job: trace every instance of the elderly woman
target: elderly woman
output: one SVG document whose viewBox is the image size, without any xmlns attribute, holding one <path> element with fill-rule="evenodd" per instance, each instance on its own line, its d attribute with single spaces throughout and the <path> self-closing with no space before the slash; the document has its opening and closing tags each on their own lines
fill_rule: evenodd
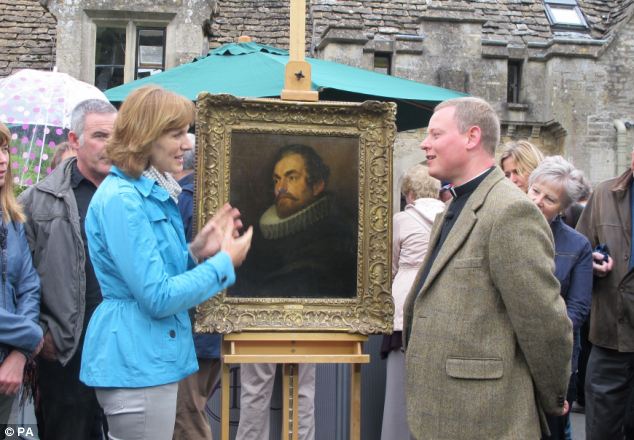
<svg viewBox="0 0 634 440">
<path fill-rule="evenodd" d="M 429 175 L 427 167 L 419 164 L 407 170 L 402 182 L 401 191 L 407 203 L 404 211 L 395 214 L 393 221 L 392 273 L 393 277 L 392 292 L 394 303 L 394 333 L 390 336 L 385 336 L 383 341 L 382 356 L 387 358 L 386 389 L 381 439 L 385 440 L 410 438 L 406 415 L 404 383 L 405 364 L 402 349 L 403 307 L 406 298 L 427 252 L 431 229 L 435 216 L 444 210 L 445 204 L 438 199 L 440 186 L 440 182 Z"/>
<path fill-rule="evenodd" d="M 525 140 L 507 142 L 503 147 L 504 149 L 499 159 L 499 165 L 506 177 L 512 181 L 519 188 L 526 193 L 528 189 L 528 179 L 533 170 L 537 167 L 544 157 L 537 147 Z"/>
<path fill-rule="evenodd" d="M 575 376 L 580 348 L 580 328 L 588 316 L 590 310 L 592 281 L 592 250 L 588 239 L 564 223 L 560 215 L 570 205 L 577 202 L 588 190 L 583 174 L 560 156 L 553 156 L 543 160 L 530 176 L 528 181 L 529 185 L 528 196 L 537 206 L 550 224 L 555 242 L 555 274 L 561 285 L 560 292 L 566 303 L 568 315 L 573 324 L 574 340 L 572 359 L 572 373 L 567 401 L 572 402 L 575 398 Z M 559 417 L 547 416 L 551 435 L 549 439 L 563 439 L 569 415 Z"/>
<path fill-rule="evenodd" d="M 5 425 L 8 421 L 13 401 L 23 382 L 25 362 L 40 351 L 43 339 L 42 330 L 39 323 L 40 280 L 32 264 L 32 260 L 22 223 L 25 219 L 21 208 L 14 197 L 10 164 L 9 145 L 11 135 L 6 126 L 0 123 L 0 270 L 2 278 L 0 297 L 0 426 Z"/>
<path fill-rule="evenodd" d="M 234 268 L 244 260 L 251 241 L 252 229 L 237 238 L 238 211 L 226 204 L 195 236 L 188 248 L 176 202 L 180 188 L 170 174 L 182 171 L 184 152 L 192 148 L 187 132 L 194 118 L 194 105 L 185 98 L 155 86 L 134 90 L 122 105 L 106 148 L 107 154 L 113 164 L 110 173 L 97 190 L 90 204 L 85 225 L 90 254 L 104 299 L 94 313 L 87 329 L 81 367 L 80 380 L 96 389 L 97 398 L 107 417 L 110 439 L 171 440 L 174 427 L 178 381 L 198 370 L 188 310 L 233 283 L 235 279 Z"/>
</svg>

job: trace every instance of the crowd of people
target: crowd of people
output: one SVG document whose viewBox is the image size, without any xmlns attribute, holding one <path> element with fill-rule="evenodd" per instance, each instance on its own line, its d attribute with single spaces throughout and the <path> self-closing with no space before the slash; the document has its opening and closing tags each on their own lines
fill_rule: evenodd
<svg viewBox="0 0 634 440">
<path fill-rule="evenodd" d="M 491 105 L 479 98 L 459 98 L 437 105 L 421 146 L 427 161 L 409 169 L 400 183 L 406 207 L 394 216 L 392 256 L 394 334 L 384 336 L 381 352 L 388 368 L 381 439 L 572 439 L 569 409 L 581 393 L 586 414 L 586 439 L 634 439 L 634 244 L 632 240 L 634 201 L 634 152 L 631 169 L 592 190 L 582 172 L 560 156 L 546 157 L 526 139 L 506 143 L 496 165 L 495 153 L 500 141 L 500 122 Z M 152 85 L 132 92 L 118 110 L 103 100 L 86 100 L 73 109 L 68 144 L 50 176 L 14 198 L 9 158 L 10 131 L 0 123 L 0 267 L 2 275 L 0 318 L 0 424 L 7 424 L 16 395 L 23 386 L 33 394 L 40 439 L 212 439 L 205 406 L 218 377 L 220 335 L 192 333 L 192 308 L 236 282 L 236 269 L 246 260 L 254 230 L 243 228 L 238 209 L 226 203 L 194 236 L 192 225 L 194 137 L 189 132 L 196 109 L 187 99 Z M 334 206 L 327 191 L 328 169 L 312 148 L 295 144 L 277 156 L 273 171 L 275 203 L 261 218 L 263 247 L 306 234 L 323 224 L 328 231 L 344 231 L 330 221 Z M 244 382 L 238 440 L 268 438 L 268 409 L 276 364 L 254 364 L 240 374 Z M 314 440 L 315 365 L 305 365 L 300 372 L 300 439 Z M 351 290 L 335 279 L 327 287 L 338 296 Z M 293 280 L 274 278 L 277 291 L 281 282 L 299 285 L 306 276 L 299 272 Z M 316 264 L 313 254 L 301 255 L 302 270 Z M 581 354 L 592 343 L 589 357 Z M 581 330 L 589 322 L 589 337 Z"/>
</svg>

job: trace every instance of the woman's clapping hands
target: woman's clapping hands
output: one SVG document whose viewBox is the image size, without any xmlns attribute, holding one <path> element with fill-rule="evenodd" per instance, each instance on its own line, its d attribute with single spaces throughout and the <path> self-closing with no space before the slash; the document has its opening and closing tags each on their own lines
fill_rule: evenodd
<svg viewBox="0 0 634 440">
<path fill-rule="evenodd" d="M 203 226 L 190 244 L 190 250 L 195 257 L 200 260 L 213 256 L 219 251 L 224 251 L 228 253 L 234 266 L 239 266 L 244 260 L 250 247 L 253 231 L 251 226 L 241 237 L 239 232 L 242 227 L 239 210 L 227 203 Z"/>
</svg>

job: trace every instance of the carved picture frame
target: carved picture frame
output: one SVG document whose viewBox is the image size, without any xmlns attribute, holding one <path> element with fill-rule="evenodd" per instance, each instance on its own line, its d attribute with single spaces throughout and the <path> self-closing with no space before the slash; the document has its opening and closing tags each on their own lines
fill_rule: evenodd
<svg viewBox="0 0 634 440">
<path fill-rule="evenodd" d="M 259 296 L 257 287 L 235 296 L 230 288 L 217 294 L 197 308 L 196 331 L 226 333 L 245 331 L 331 331 L 363 334 L 392 333 L 394 307 L 391 294 L 392 171 L 392 149 L 396 131 L 395 120 L 396 104 L 369 100 L 362 103 L 321 102 L 293 102 L 274 99 L 252 99 L 203 93 L 198 97 L 196 125 L 197 153 L 194 225 L 204 225 L 226 201 L 242 210 L 244 224 L 258 226 L 253 214 L 244 215 L 252 204 L 247 197 L 253 192 L 253 204 L 265 197 L 269 206 L 274 199 L 270 160 L 274 143 L 293 144 L 298 142 L 313 145 L 331 166 L 346 162 L 351 173 L 339 173 L 339 192 L 353 201 L 356 241 L 356 293 L 347 297 L 294 297 L 270 295 Z M 350 185 L 350 175 L 356 176 L 354 185 Z M 257 179 L 255 186 L 243 182 Z M 344 156 L 336 157 L 339 150 Z M 241 276 L 238 267 L 237 278 Z"/>
</svg>

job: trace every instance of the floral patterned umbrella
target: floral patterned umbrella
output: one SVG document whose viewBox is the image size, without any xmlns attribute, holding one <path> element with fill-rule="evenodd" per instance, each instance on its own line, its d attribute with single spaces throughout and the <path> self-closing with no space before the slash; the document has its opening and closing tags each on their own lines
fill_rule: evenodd
<svg viewBox="0 0 634 440">
<path fill-rule="evenodd" d="M 11 165 L 15 183 L 21 185 L 30 185 L 37 182 L 50 173 L 50 164 L 58 144 L 65 141 L 70 124 L 71 113 L 76 104 L 84 100 L 93 98 L 108 101 L 105 95 L 97 88 L 63 73 L 25 69 L 0 80 L 0 121 L 6 124 L 12 133 L 10 147 Z"/>
</svg>

